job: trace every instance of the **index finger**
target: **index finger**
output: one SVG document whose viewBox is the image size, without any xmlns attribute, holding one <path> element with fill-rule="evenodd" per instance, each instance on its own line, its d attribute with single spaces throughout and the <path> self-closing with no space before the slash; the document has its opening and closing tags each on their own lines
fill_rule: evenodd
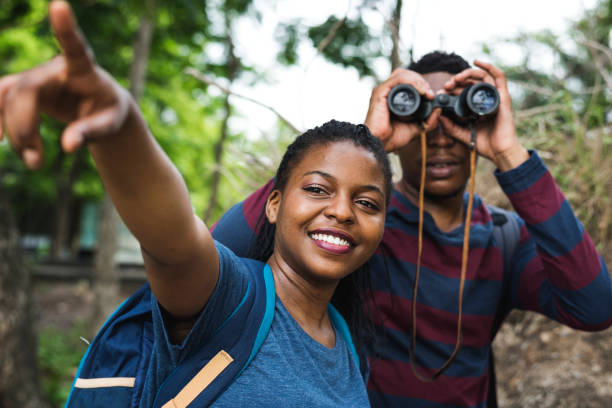
<svg viewBox="0 0 612 408">
<path fill-rule="evenodd" d="M 501 86 L 505 87 L 506 83 L 506 80 L 504 71 L 497 67 L 489 63 L 484 62 L 479 60 L 474 60 L 474 64 L 479 67 L 486 72 L 492 77 L 495 82 L 496 87 L 501 87 Z"/>
<path fill-rule="evenodd" d="M 458 86 L 463 87 L 479 82 L 487 82 L 493 85 L 495 85 L 494 79 L 490 73 L 485 69 L 472 68 L 468 68 L 459 73 L 455 75 L 444 85 L 444 89 L 447 91 L 451 90 Z"/>
<path fill-rule="evenodd" d="M 433 99 L 434 95 L 429 84 L 421 75 L 413 71 L 403 68 L 397 68 L 392 73 L 388 79 L 384 83 L 388 90 L 399 84 L 410 84 L 422 95 L 426 95 L 429 99 Z"/>
<path fill-rule="evenodd" d="M 62 49 L 67 62 L 68 74 L 81 73 L 94 70 L 94 58 L 85 38 L 79 28 L 77 24 L 69 4 L 64 1 L 51 1 L 49 8 L 49 16 L 52 29 Z"/>
</svg>

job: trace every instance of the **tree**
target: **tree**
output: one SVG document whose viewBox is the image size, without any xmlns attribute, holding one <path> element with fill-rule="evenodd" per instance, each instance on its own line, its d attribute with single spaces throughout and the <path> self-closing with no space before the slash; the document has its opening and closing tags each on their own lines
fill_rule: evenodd
<svg viewBox="0 0 612 408">
<path fill-rule="evenodd" d="M 245 12 L 252 0 L 233 1 L 225 1 L 222 10 L 224 25 L 223 44 L 225 48 L 225 63 L 223 67 L 224 75 L 230 86 L 236 79 L 243 68 L 239 59 L 236 55 L 233 37 L 233 21 L 236 14 L 241 14 Z M 223 115 L 219 137 L 214 148 L 214 167 L 212 177 L 211 190 L 207 207 L 203 217 L 204 222 L 208 223 L 214 210 L 217 206 L 219 185 L 221 176 L 221 170 L 223 163 L 223 156 L 225 144 L 228 138 L 229 128 L 229 121 L 231 114 L 230 94 L 225 94 L 223 104 Z"/>
<path fill-rule="evenodd" d="M 41 392 L 37 358 L 37 338 L 34 332 L 34 321 L 29 270 L 25 267 L 20 245 L 20 240 L 11 209 L 3 190 L 0 184 L 0 323 L 0 382 L 0 406 L 8 408 L 18 407 L 35 408 L 48 406 Z"/>
<path fill-rule="evenodd" d="M 93 287 L 95 295 L 94 310 L 90 325 L 94 333 L 100 328 L 119 303 L 119 279 L 118 270 L 115 260 L 118 244 L 118 229 L 119 217 L 109 195 L 105 194 L 103 199 L 98 238 L 98 247 L 94 258 L 93 281 Z M 154 29 L 157 5 L 155 0 L 146 0 L 140 16 L 140 20 L 134 43 L 134 54 L 130 69 L 129 81 L 131 94 L 135 101 L 139 100 L 143 93 L 146 80 L 147 68 Z"/>
</svg>

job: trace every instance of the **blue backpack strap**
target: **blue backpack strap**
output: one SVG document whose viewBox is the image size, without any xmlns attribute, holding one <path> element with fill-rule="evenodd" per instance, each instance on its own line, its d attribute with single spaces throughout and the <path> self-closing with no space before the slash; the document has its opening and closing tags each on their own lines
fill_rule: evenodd
<svg viewBox="0 0 612 408">
<path fill-rule="evenodd" d="M 513 257 L 520 239 L 520 224 L 515 214 L 509 211 L 494 206 L 486 205 L 491 215 L 493 223 L 493 230 L 492 234 L 502 253 L 503 265 L 502 294 L 502 298 L 498 306 L 494 320 L 493 326 L 492 337 L 496 334 L 509 310 L 510 300 L 507 295 L 512 273 L 512 265 Z"/>
<path fill-rule="evenodd" d="M 342 316 L 331 303 L 328 306 L 328 312 L 333 325 L 340 333 L 347 344 L 353 356 L 358 367 L 360 367 L 359 357 L 354 344 L 351 336 L 350 331 L 346 322 Z"/>
<path fill-rule="evenodd" d="M 487 209 L 491 215 L 493 224 L 493 237 L 501 250 L 503 262 L 502 297 L 498 305 L 492 326 L 491 334 L 491 338 L 494 338 L 509 310 L 510 299 L 508 297 L 508 289 L 511 279 L 512 258 L 520 240 L 520 225 L 516 216 L 511 212 L 491 205 L 487 205 Z M 492 347 L 490 347 L 489 356 L 489 384 L 487 398 L 487 408 L 498 408 L 496 387 L 495 362 Z"/>
<path fill-rule="evenodd" d="M 90 406 L 109 406 L 121 408 L 134 408 L 139 406 L 153 346 L 153 337 L 151 301 L 153 294 L 146 283 L 119 307 L 109 318 L 90 345 L 80 364 L 66 407 L 71 408 Z M 206 363 L 222 350 L 231 356 L 232 361 L 189 406 L 197 407 L 206 406 L 213 402 L 253 359 L 267 335 L 273 319 L 275 301 L 274 282 L 269 267 L 258 261 L 246 260 L 245 264 L 254 277 L 244 297 L 236 309 L 213 335 L 197 354 L 180 363 L 159 389 L 154 406 L 159 407 L 175 397 Z"/>
<path fill-rule="evenodd" d="M 201 407 L 210 405 L 242 372 L 252 360 L 260 348 L 270 329 L 274 314 L 275 297 L 274 286 L 271 270 L 261 262 L 249 260 L 244 261 L 253 275 L 254 279 L 240 305 L 198 352 L 179 364 L 158 390 L 153 407 L 158 408 L 165 406 L 167 402 L 174 399 L 188 383 L 200 373 L 209 361 L 215 357 L 222 350 L 234 360 L 206 385 L 205 392 L 199 392 L 194 398 L 189 400 L 188 407 Z"/>
</svg>

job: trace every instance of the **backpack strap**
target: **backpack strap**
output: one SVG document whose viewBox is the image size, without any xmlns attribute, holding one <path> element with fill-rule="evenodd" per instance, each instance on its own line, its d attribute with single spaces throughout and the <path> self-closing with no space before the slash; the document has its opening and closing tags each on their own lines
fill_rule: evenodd
<svg viewBox="0 0 612 408">
<path fill-rule="evenodd" d="M 139 402 L 141 394 L 146 365 L 148 364 L 152 349 L 151 298 L 151 292 L 148 284 L 145 284 L 121 304 L 103 325 L 89 346 L 79 365 L 70 393 L 65 405 L 66 408 L 73 408 L 85 406 L 90 406 L 92 401 L 103 401 L 115 407 L 128 407 Z M 122 354 L 117 354 L 118 349 Z"/>
<path fill-rule="evenodd" d="M 495 206 L 487 205 L 487 208 L 491 215 L 493 224 L 493 237 L 498 245 L 502 253 L 503 265 L 502 292 L 502 298 L 496 312 L 493 325 L 492 336 L 496 334 L 508 310 L 510 300 L 506 294 L 510 283 L 512 271 L 511 272 L 513 257 L 520 239 L 520 225 L 516 216 L 510 211 L 504 210 Z"/>
<path fill-rule="evenodd" d="M 512 259 L 520 238 L 520 225 L 516 216 L 509 211 L 493 206 L 487 204 L 487 208 L 492 218 L 493 226 L 493 237 L 502 252 L 503 266 L 502 289 L 501 288 L 502 297 L 496 311 L 492 326 L 491 339 L 494 338 L 508 312 L 510 300 L 507 295 L 507 290 L 510 284 L 511 276 Z M 487 408 L 498 408 L 497 398 L 494 358 L 492 347 L 490 347 L 489 356 L 489 382 L 487 398 Z"/>
<path fill-rule="evenodd" d="M 345 320 L 335 307 L 330 303 L 328 306 L 328 312 L 333 325 L 338 331 L 346 342 L 349 349 L 355 360 L 357 367 L 360 367 L 360 362 L 359 357 L 352 339 L 349 328 Z"/>
<path fill-rule="evenodd" d="M 243 259 L 255 279 L 248 289 L 244 299 L 234 312 L 206 342 L 197 353 L 179 364 L 174 371 L 165 381 L 158 391 L 153 406 L 155 408 L 180 408 L 209 406 L 242 372 L 250 363 L 261 347 L 270 329 L 274 315 L 275 300 L 274 283 L 270 267 L 258 261 Z"/>
<path fill-rule="evenodd" d="M 261 262 L 250 260 L 243 260 L 253 277 L 240 304 L 195 355 L 180 363 L 159 388 L 153 406 L 159 408 L 169 403 L 168 407 L 209 406 L 250 363 L 260 348 L 269 331 L 273 319 L 275 302 L 274 284 L 271 270 Z M 121 408 L 139 407 L 153 348 L 152 311 L 152 294 L 149 285 L 145 284 L 131 296 L 111 315 L 89 347 L 79 366 L 66 408 L 89 406 L 93 400 L 101 406 L 106 405 Z"/>
</svg>

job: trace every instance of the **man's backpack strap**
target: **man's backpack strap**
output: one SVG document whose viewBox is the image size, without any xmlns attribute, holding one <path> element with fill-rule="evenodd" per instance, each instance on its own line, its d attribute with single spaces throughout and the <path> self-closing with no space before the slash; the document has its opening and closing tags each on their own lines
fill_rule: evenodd
<svg viewBox="0 0 612 408">
<path fill-rule="evenodd" d="M 502 298 L 495 315 L 492 334 L 494 336 L 498 330 L 508 310 L 510 300 L 507 295 L 512 273 L 512 265 L 513 257 L 520 239 L 520 224 L 515 214 L 509 211 L 493 206 L 487 205 L 488 210 L 491 215 L 493 224 L 493 237 L 502 252 L 503 266 L 502 293 Z"/>
<path fill-rule="evenodd" d="M 520 240 L 520 225 L 517 218 L 512 212 L 493 206 L 487 205 L 487 208 L 492 218 L 493 226 L 493 237 L 502 252 L 503 268 L 502 288 L 501 290 L 502 296 L 494 317 L 491 334 L 491 339 L 494 338 L 508 312 L 510 299 L 508 297 L 508 289 L 511 279 L 512 258 Z M 491 346 L 489 356 L 489 386 L 487 400 L 487 408 L 495 408 L 498 406 L 497 401 L 496 382 L 493 351 Z"/>
</svg>

